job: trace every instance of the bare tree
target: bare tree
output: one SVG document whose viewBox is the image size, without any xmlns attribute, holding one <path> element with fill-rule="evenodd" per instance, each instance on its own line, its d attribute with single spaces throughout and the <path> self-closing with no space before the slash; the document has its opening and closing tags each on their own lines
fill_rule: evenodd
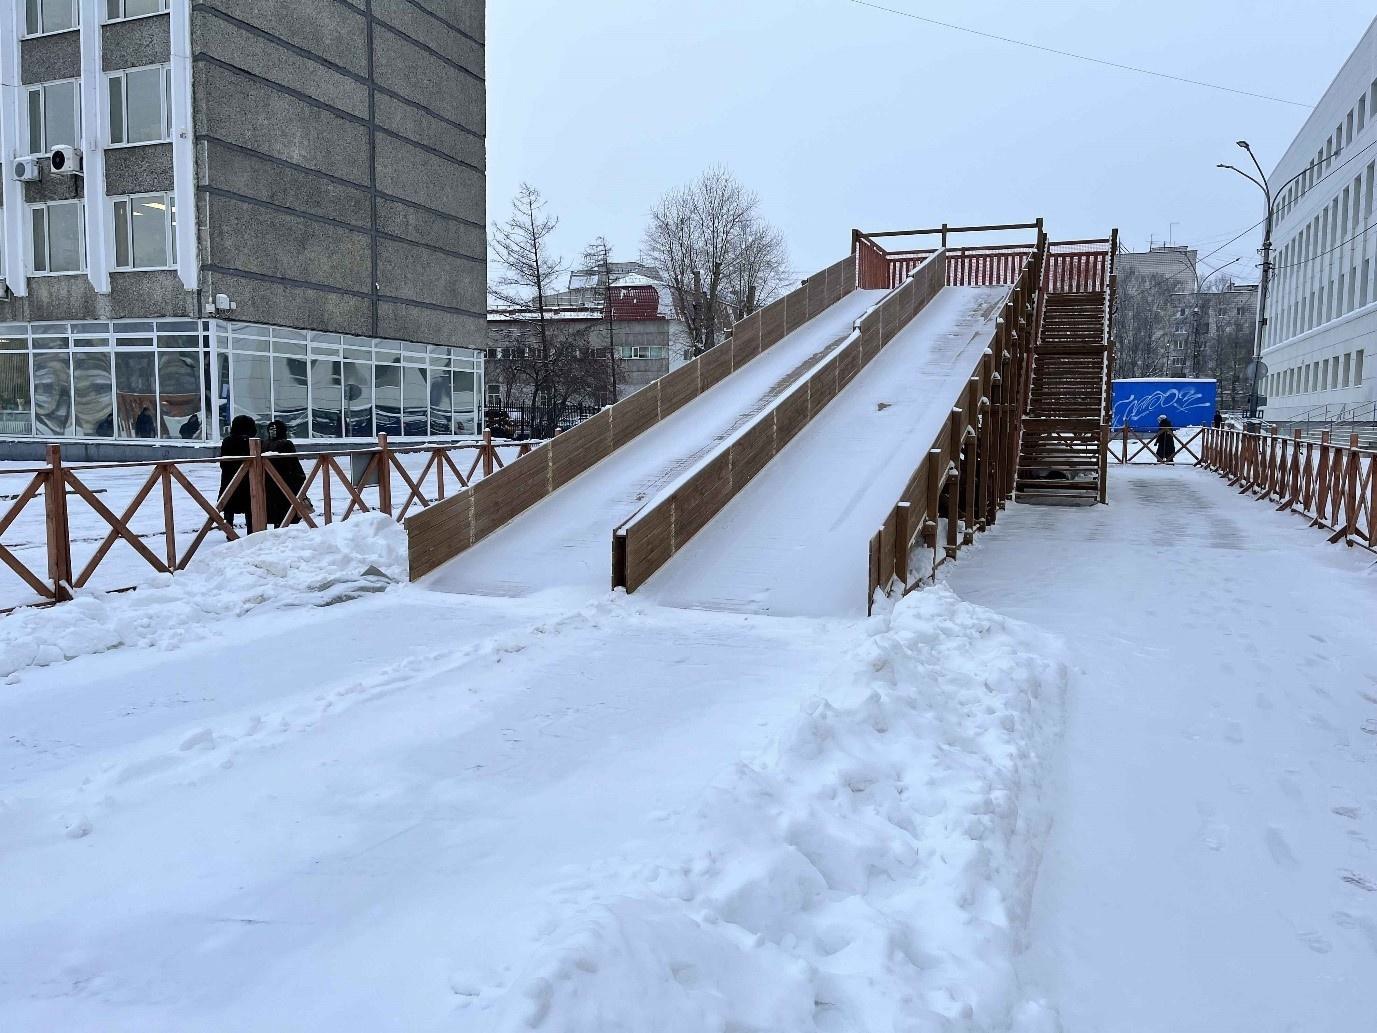
<svg viewBox="0 0 1377 1033">
<path fill-rule="evenodd" d="M 615 321 L 613 317 L 612 294 L 612 249 L 605 237 L 599 236 L 585 248 L 583 259 L 584 269 L 597 273 L 597 296 L 600 301 L 605 321 L 606 341 L 606 366 L 611 402 L 617 401 L 619 389 L 619 361 L 616 349 Z"/>
<path fill-rule="evenodd" d="M 697 353 L 716 345 L 722 329 L 769 301 L 786 282 L 786 253 L 781 235 L 760 217 L 758 195 L 744 187 L 725 166 L 712 166 L 691 183 L 668 191 L 652 210 L 642 246 L 643 260 L 663 269 L 678 314 L 688 327 Z"/>
<path fill-rule="evenodd" d="M 1174 295 L 1175 285 L 1171 278 L 1126 272 L 1119 279 L 1115 323 L 1116 353 L 1116 376 L 1127 378 L 1168 375 L 1170 345 L 1177 305 Z"/>
<path fill-rule="evenodd" d="M 546 213 L 546 203 L 538 189 L 522 183 L 506 221 L 494 225 L 491 248 L 503 272 L 489 289 L 510 327 L 500 337 L 502 356 L 495 370 L 502 378 L 510 406 L 521 408 L 531 436 L 551 437 L 574 409 L 589 406 L 606 391 L 607 377 L 604 357 L 590 344 L 590 335 L 597 321 L 554 310 L 548 302 L 566 265 L 552 250 L 550 239 L 558 225 L 558 219 Z"/>
</svg>

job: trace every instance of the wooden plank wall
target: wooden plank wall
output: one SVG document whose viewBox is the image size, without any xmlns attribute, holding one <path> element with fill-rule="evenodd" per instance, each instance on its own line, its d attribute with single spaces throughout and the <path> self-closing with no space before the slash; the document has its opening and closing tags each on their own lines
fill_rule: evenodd
<svg viewBox="0 0 1377 1033">
<path fill-rule="evenodd" d="M 730 335 L 722 343 L 588 420 L 544 444 L 466 490 L 411 517 L 406 522 L 410 554 L 410 576 L 413 581 L 441 566 L 688 403 L 855 289 L 856 257 L 850 255 L 817 273 L 794 291 L 735 324 Z"/>
<path fill-rule="evenodd" d="M 813 419 L 946 284 L 945 253 L 939 251 L 858 323 L 857 330 L 804 380 L 793 386 L 745 428 L 703 459 L 695 470 L 647 505 L 613 533 L 613 585 L 633 593 L 711 520 Z M 821 312 L 827 294 L 799 299 L 794 304 L 807 304 L 807 313 Z M 805 316 L 786 313 L 786 322 Z"/>
</svg>

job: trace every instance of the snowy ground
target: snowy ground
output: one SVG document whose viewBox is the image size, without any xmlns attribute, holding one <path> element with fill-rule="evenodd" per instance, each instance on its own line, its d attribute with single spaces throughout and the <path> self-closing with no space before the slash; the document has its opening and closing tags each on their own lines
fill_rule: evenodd
<svg viewBox="0 0 1377 1033">
<path fill-rule="evenodd" d="M 12 1031 L 429 1030 L 834 1030 L 999 1028 L 1038 1008 L 1023 999 L 1014 973 L 1044 821 L 1038 790 L 1058 726 L 1065 675 L 1053 641 L 932 590 L 871 621 L 785 619 L 663 609 L 624 596 L 557 593 L 516 600 L 456 596 L 403 585 L 370 595 L 399 560 L 396 525 L 367 518 L 324 531 L 262 536 L 228 546 L 169 585 L 103 600 L 101 613 L 75 603 L 34 614 L 76 628 L 73 660 L 18 670 L 0 695 L 0 1016 Z M 261 572 L 289 560 L 290 591 L 265 599 Z M 37 630 L 8 617 L 9 650 Z"/>
<path fill-rule="evenodd" d="M 1371 554 L 1330 545 L 1302 519 L 1239 495 L 1216 476 L 1189 467 L 1111 467 L 1111 506 L 1086 509 L 1014 506 L 947 580 L 959 596 L 1061 634 L 1076 671 L 1052 834 L 1039 883 L 1026 979 L 1059 1006 L 1066 1033 L 1253 1033 L 1261 1030 L 1348 1033 L 1373 1030 L 1377 1011 L 1377 578 Z"/>
<path fill-rule="evenodd" d="M 872 619 L 771 617 L 663 607 L 641 598 L 567 587 L 516 599 L 457 595 L 400 584 L 402 530 L 379 517 L 231 543 L 170 583 L 0 620 L 0 885 L 0 1030 L 8 1031 L 475 1031 L 822 1033 L 1253 1033 L 1260 1030 L 1368 1031 L 1377 1008 L 1377 790 L 1377 654 L 1370 561 L 1196 469 L 1113 468 L 1110 508 L 1012 507 L 947 576 Z"/>
</svg>

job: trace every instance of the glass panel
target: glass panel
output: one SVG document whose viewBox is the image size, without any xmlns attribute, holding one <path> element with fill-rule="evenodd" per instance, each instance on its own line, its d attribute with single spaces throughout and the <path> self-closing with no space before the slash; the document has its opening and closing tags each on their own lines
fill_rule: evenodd
<svg viewBox="0 0 1377 1033">
<path fill-rule="evenodd" d="M 199 333 L 201 328 L 195 320 L 159 320 L 156 325 L 158 333 Z"/>
<path fill-rule="evenodd" d="M 117 433 L 120 438 L 150 438 L 156 436 L 156 421 L 154 415 L 157 407 L 154 356 L 150 353 L 115 353 L 115 386 Z"/>
<path fill-rule="evenodd" d="M 201 438 L 203 434 L 201 414 L 201 391 L 198 356 L 191 352 L 162 353 L 158 356 L 159 376 L 160 424 L 163 437 L 193 440 Z"/>
<path fill-rule="evenodd" d="M 472 434 L 477 432 L 477 416 L 475 386 L 475 373 L 455 371 L 453 375 L 453 403 L 455 423 L 455 434 Z"/>
<path fill-rule="evenodd" d="M 48 208 L 49 272 L 78 272 L 85 266 L 82 244 L 81 203 L 76 203 L 51 204 Z"/>
<path fill-rule="evenodd" d="M 25 8 L 26 14 L 25 33 L 32 34 L 40 32 L 42 24 L 40 14 L 40 7 L 39 0 L 26 0 Z"/>
<path fill-rule="evenodd" d="M 292 438 L 309 436 L 309 400 L 307 370 L 307 362 L 303 359 L 274 355 L 272 362 L 273 378 L 274 418 L 285 422 Z"/>
<path fill-rule="evenodd" d="M 29 150 L 31 154 L 37 154 L 43 151 L 42 99 L 40 90 L 34 89 L 28 92 Z"/>
<path fill-rule="evenodd" d="M 130 199 L 133 246 L 133 260 L 135 268 L 154 268 L 167 266 L 169 262 L 167 202 L 163 195 L 147 195 Z"/>
<path fill-rule="evenodd" d="M 29 358 L 27 354 L 0 354 L 0 433 L 27 435 L 33 434 L 29 375 Z"/>
<path fill-rule="evenodd" d="M 340 362 L 332 359 L 311 359 L 311 436 L 334 438 L 343 437 L 342 371 Z"/>
<path fill-rule="evenodd" d="M 32 266 L 35 272 L 46 272 L 48 267 L 47 258 L 46 209 L 40 206 L 31 209 Z"/>
<path fill-rule="evenodd" d="M 400 436 L 402 430 L 401 417 L 401 367 L 397 365 L 379 365 L 374 367 L 377 432 Z"/>
<path fill-rule="evenodd" d="M 126 72 L 127 142 L 138 142 L 164 139 L 164 123 L 162 101 L 162 91 L 163 77 L 161 68 L 146 68 Z"/>
<path fill-rule="evenodd" d="M 166 0 L 125 0 L 124 17 L 135 17 L 148 14 L 158 13 L 166 9 Z"/>
<path fill-rule="evenodd" d="M 47 32 L 60 31 L 77 27 L 77 0 L 42 0 L 42 31 Z"/>
<path fill-rule="evenodd" d="M 200 344 L 199 334 L 177 334 L 159 333 L 157 340 L 158 350 L 182 349 L 189 350 L 199 348 Z"/>
<path fill-rule="evenodd" d="M 35 355 L 34 360 L 34 391 L 35 413 L 38 433 L 59 436 L 71 436 L 74 431 L 72 395 L 68 352 Z"/>
<path fill-rule="evenodd" d="M 72 339 L 74 347 L 79 348 L 96 348 L 108 350 L 110 341 L 108 337 L 76 337 Z"/>
<path fill-rule="evenodd" d="M 61 350 L 66 351 L 69 347 L 69 339 L 65 336 L 50 336 L 48 337 L 33 337 L 33 345 L 35 350 Z"/>
<path fill-rule="evenodd" d="M 307 346 L 304 342 L 275 340 L 271 343 L 274 355 L 287 355 L 301 357 L 306 356 Z"/>
<path fill-rule="evenodd" d="M 106 0 L 106 17 L 108 21 L 122 17 L 122 0 Z"/>
<path fill-rule="evenodd" d="M 266 421 L 271 411 L 270 356 L 235 351 L 232 356 L 232 384 L 231 399 L 233 416 L 248 415 L 257 422 Z M 228 422 L 223 429 L 228 430 Z"/>
<path fill-rule="evenodd" d="M 28 341 L 26 337 L 5 337 L 0 339 L 0 351 L 28 351 Z"/>
<path fill-rule="evenodd" d="M 115 75 L 108 78 L 108 104 L 112 144 L 126 143 L 124 117 L 123 84 L 123 76 Z"/>
<path fill-rule="evenodd" d="M 432 434 L 448 435 L 452 433 L 452 390 L 449 371 L 445 370 L 430 370 L 430 430 Z"/>
<path fill-rule="evenodd" d="M 108 352 L 88 352 L 73 356 L 76 433 L 81 436 L 110 438 L 115 435 L 110 356 Z"/>
<path fill-rule="evenodd" d="M 44 150 L 49 151 L 60 145 L 77 145 L 79 134 L 76 110 L 78 82 L 70 81 L 44 86 Z"/>
<path fill-rule="evenodd" d="M 423 367 L 404 366 L 402 371 L 403 383 L 403 436 L 424 437 L 428 432 L 428 421 L 427 414 L 429 393 L 426 372 Z"/>
<path fill-rule="evenodd" d="M 369 363 L 345 361 L 344 366 L 344 393 L 349 437 L 369 437 L 373 435 L 372 388 L 372 369 Z"/>
<path fill-rule="evenodd" d="M 115 252 L 116 250 L 115 264 L 117 268 L 127 268 L 132 265 L 130 241 L 131 231 L 129 220 L 129 202 L 123 199 L 113 201 Z"/>
</svg>

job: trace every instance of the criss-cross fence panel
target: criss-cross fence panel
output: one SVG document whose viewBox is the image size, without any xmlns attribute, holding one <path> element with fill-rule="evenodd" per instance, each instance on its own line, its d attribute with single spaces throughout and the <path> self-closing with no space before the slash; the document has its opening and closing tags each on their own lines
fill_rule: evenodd
<svg viewBox="0 0 1377 1033">
<path fill-rule="evenodd" d="M 1203 432 L 1202 466 L 1222 475 L 1243 494 L 1274 503 L 1279 511 L 1299 512 L 1310 519 L 1311 526 L 1329 531 L 1329 540 L 1377 551 L 1374 541 L 1374 516 L 1377 512 L 1377 475 L 1373 474 L 1377 452 L 1360 447 L 1358 435 L 1351 435 L 1347 444 L 1334 443 L 1326 431 L 1318 442 L 1302 438 L 1299 429 L 1287 438 L 1272 428 L 1269 433 L 1254 433 L 1227 428 L 1209 428 Z"/>
<path fill-rule="evenodd" d="M 111 591 L 129 588 L 153 573 L 177 573 L 208 552 L 255 529 L 298 524 L 315 529 L 368 512 L 380 512 L 398 521 L 452 495 L 530 451 L 535 442 L 474 442 L 393 446 L 383 434 L 375 446 L 345 451 L 282 453 L 263 452 L 255 440 L 249 457 L 67 465 L 58 446 L 50 446 L 44 465 L 0 467 L 0 611 L 26 605 L 60 602 L 83 590 Z M 231 516 L 226 512 L 242 505 L 249 511 Z"/>
<path fill-rule="evenodd" d="M 1109 445 L 1109 459 L 1116 464 L 1148 464 L 1161 462 L 1158 457 L 1158 431 L 1147 432 L 1131 430 L 1125 426 L 1111 438 Z M 1184 427 L 1171 430 L 1175 446 L 1174 461 L 1197 464 L 1201 461 L 1205 427 Z"/>
</svg>

